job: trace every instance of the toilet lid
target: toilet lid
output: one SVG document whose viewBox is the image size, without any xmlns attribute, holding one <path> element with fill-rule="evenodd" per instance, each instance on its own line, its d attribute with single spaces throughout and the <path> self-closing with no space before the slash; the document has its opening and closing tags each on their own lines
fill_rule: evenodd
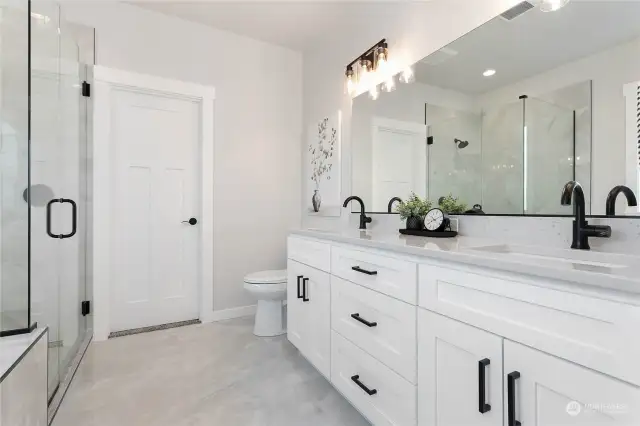
<svg viewBox="0 0 640 426">
<path fill-rule="evenodd" d="M 244 282 L 248 283 L 257 284 L 276 284 L 285 283 L 287 280 L 287 270 L 270 270 L 266 271 L 262 271 L 254 273 L 248 275 L 244 277 Z"/>
</svg>

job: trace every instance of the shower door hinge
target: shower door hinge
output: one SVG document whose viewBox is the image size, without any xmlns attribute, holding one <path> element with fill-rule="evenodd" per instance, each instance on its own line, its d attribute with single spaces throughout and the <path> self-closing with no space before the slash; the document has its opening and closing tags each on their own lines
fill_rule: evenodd
<svg viewBox="0 0 640 426">
<path fill-rule="evenodd" d="M 88 82 L 84 81 L 82 83 L 82 96 L 86 97 L 90 97 L 91 93 L 91 86 Z"/>
<path fill-rule="evenodd" d="M 432 136 L 428 136 L 427 139 L 427 145 L 433 145 L 434 141 L 434 137 Z"/>
<path fill-rule="evenodd" d="M 90 314 L 90 301 L 82 301 L 81 304 L 81 310 L 82 316 L 86 316 L 86 315 Z"/>
</svg>

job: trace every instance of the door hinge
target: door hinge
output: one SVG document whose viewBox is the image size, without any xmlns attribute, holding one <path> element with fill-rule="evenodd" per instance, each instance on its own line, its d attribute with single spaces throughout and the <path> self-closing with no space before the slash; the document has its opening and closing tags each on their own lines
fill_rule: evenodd
<svg viewBox="0 0 640 426">
<path fill-rule="evenodd" d="M 86 97 L 90 97 L 91 95 L 91 86 L 88 82 L 84 81 L 82 83 L 82 96 Z"/>
<path fill-rule="evenodd" d="M 434 142 L 434 137 L 432 136 L 428 136 L 427 139 L 427 145 L 432 145 Z"/>
<path fill-rule="evenodd" d="M 90 301 L 82 301 L 81 304 L 81 310 L 82 316 L 85 316 L 91 313 L 90 305 Z"/>
</svg>

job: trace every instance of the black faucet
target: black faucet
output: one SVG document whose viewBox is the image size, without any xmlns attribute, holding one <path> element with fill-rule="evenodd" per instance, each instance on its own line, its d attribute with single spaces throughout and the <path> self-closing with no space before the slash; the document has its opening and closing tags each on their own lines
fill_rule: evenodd
<svg viewBox="0 0 640 426">
<path fill-rule="evenodd" d="M 361 210 L 360 217 L 360 224 L 359 229 L 366 229 L 366 224 L 372 222 L 372 218 L 365 215 L 365 207 L 364 203 L 360 197 L 354 196 L 349 196 L 344 202 L 343 207 L 346 208 L 349 202 L 353 200 L 354 200 L 360 203 Z"/>
<path fill-rule="evenodd" d="M 621 185 L 613 188 L 609 193 L 606 200 L 606 216 L 615 216 L 615 206 L 617 197 L 620 193 L 624 193 L 627 199 L 628 206 L 632 207 L 637 206 L 637 200 L 634 193 L 631 189 L 626 186 Z"/>
<path fill-rule="evenodd" d="M 561 201 L 561 205 L 571 205 L 573 200 L 575 218 L 573 222 L 573 239 L 571 249 L 590 250 L 588 239 L 590 237 L 600 237 L 609 238 L 611 235 L 611 226 L 603 226 L 589 225 L 586 220 L 585 201 L 583 189 L 579 183 L 575 181 L 569 181 L 564 187 L 562 192 Z"/>
<path fill-rule="evenodd" d="M 401 203 L 402 201 L 402 199 L 398 197 L 394 197 L 392 198 L 391 198 L 388 204 L 388 213 L 392 213 L 392 211 L 393 203 L 396 202 L 396 201 Z"/>
</svg>

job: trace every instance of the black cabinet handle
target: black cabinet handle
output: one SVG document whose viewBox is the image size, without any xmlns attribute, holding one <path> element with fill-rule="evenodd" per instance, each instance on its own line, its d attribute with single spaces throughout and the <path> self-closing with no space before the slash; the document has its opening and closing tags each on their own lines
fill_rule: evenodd
<svg viewBox="0 0 640 426">
<path fill-rule="evenodd" d="M 520 378 L 520 372 L 516 371 L 508 374 L 507 392 L 508 394 L 507 400 L 508 408 L 508 426 L 521 426 L 521 422 L 516 419 L 516 397 L 515 392 L 516 380 Z"/>
<path fill-rule="evenodd" d="M 309 302 L 310 300 L 307 296 L 307 285 L 309 278 L 303 278 L 302 287 L 302 296 L 303 302 Z"/>
<path fill-rule="evenodd" d="M 369 327 L 375 327 L 377 326 L 377 322 L 370 322 L 360 317 L 359 313 L 353 313 L 355 314 L 351 314 L 351 317 L 357 321 Z"/>
<path fill-rule="evenodd" d="M 364 391 L 370 396 L 377 394 L 377 390 L 375 389 L 370 389 L 359 380 L 359 375 L 355 375 L 350 378 L 354 382 Z"/>
<path fill-rule="evenodd" d="M 489 359 L 485 358 L 478 362 L 478 384 L 479 406 L 479 413 L 483 414 L 491 410 L 491 405 L 486 403 L 486 367 L 491 364 Z"/>
<path fill-rule="evenodd" d="M 52 238 L 60 239 L 71 238 L 76 234 L 77 230 L 77 205 L 75 201 L 68 199 L 61 198 L 59 199 L 53 199 L 48 202 L 46 208 L 46 230 L 48 235 Z M 66 234 L 53 234 L 51 228 L 51 219 L 52 215 L 51 208 L 54 203 L 67 203 L 71 204 L 72 208 L 72 229 L 70 233 Z"/>
<path fill-rule="evenodd" d="M 297 276 L 297 298 L 299 299 L 303 298 L 302 294 L 301 293 L 301 280 L 303 277 L 304 276 L 301 275 Z"/>
<path fill-rule="evenodd" d="M 358 266 L 354 266 L 353 268 L 352 266 L 352 270 L 365 274 L 370 275 L 377 275 L 377 271 L 370 271 L 363 269 Z"/>
</svg>

